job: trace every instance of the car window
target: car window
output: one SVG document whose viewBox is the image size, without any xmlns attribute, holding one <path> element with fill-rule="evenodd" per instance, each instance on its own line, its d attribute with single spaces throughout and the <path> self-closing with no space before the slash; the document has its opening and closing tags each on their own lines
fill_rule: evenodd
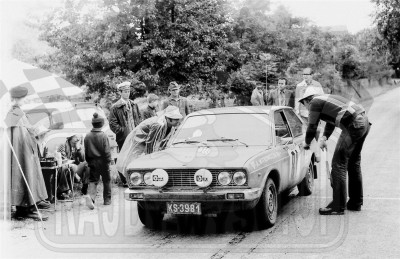
<svg viewBox="0 0 400 259">
<path fill-rule="evenodd" d="M 176 135 L 171 139 L 170 143 L 187 140 L 203 142 L 204 141 L 223 138 L 228 139 L 236 139 L 248 145 L 269 145 L 272 143 L 271 136 L 271 123 L 267 114 L 217 114 L 213 115 L 205 115 L 193 116 L 186 119 L 180 127 Z M 223 143 L 216 141 L 214 145 L 223 145 Z"/>
<path fill-rule="evenodd" d="M 294 110 L 285 109 L 284 111 L 285 117 L 286 115 L 287 120 L 292 132 L 293 136 L 296 137 L 301 136 L 303 133 L 303 124 L 293 111 Z"/>
<path fill-rule="evenodd" d="M 291 137 L 290 130 L 289 132 L 289 127 L 284 117 L 284 115 L 282 110 L 278 111 L 275 111 L 274 115 L 275 129 L 276 137 L 280 137 L 278 138 L 285 137 Z"/>
</svg>

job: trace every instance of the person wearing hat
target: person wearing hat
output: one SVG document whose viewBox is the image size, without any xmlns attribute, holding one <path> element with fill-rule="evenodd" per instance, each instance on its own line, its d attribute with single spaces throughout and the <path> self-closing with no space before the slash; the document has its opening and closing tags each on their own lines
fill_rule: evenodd
<svg viewBox="0 0 400 259">
<path fill-rule="evenodd" d="M 318 90 L 311 87 L 306 90 L 303 97 L 298 100 L 309 110 L 309 119 L 305 139 L 304 149 L 309 149 L 312 139 L 316 136 L 319 121 L 323 119 L 326 123 L 323 135 L 320 139 L 320 148 L 325 150 L 327 146 L 326 141 L 331 135 L 336 127 L 339 127 L 342 131 L 337 142 L 332 161 L 331 184 L 333 191 L 333 198 L 331 203 L 325 208 L 321 208 L 318 212 L 322 215 L 339 215 L 343 214 L 347 203 L 347 209 L 350 210 L 360 211 L 363 204 L 363 194 L 362 177 L 360 164 L 362 147 L 370 129 L 370 124 L 366 115 L 364 108 L 347 99 L 340 96 L 330 94 L 320 95 Z M 349 179 L 348 185 L 349 193 L 349 201 L 347 202 L 346 181 L 346 171 L 348 171 Z"/>
<path fill-rule="evenodd" d="M 23 86 L 17 86 L 10 89 L 9 93 L 11 97 L 12 106 L 6 116 L 5 123 L 9 129 L 9 135 L 13 150 L 11 162 L 11 205 L 16 206 L 16 211 L 13 217 L 20 218 L 32 218 L 36 220 L 47 220 L 48 216 L 44 216 L 36 209 L 46 209 L 50 207 L 49 203 L 45 201 L 48 197 L 44 179 L 42 173 L 35 134 L 35 130 L 30 123 L 24 112 L 22 111 L 21 106 L 24 102 L 24 98 L 28 95 L 28 89 Z M 27 184 L 29 185 L 30 193 Z"/>
<path fill-rule="evenodd" d="M 90 169 L 88 193 L 86 196 L 86 204 L 90 209 L 94 209 L 95 200 L 97 192 L 97 187 L 101 176 L 103 184 L 103 197 L 104 205 L 111 205 L 111 182 L 110 165 L 112 160 L 109 140 L 106 134 L 101 130 L 104 124 L 104 119 L 96 113 L 94 112 L 92 120 L 93 129 L 85 136 L 84 143 L 86 158 L 86 160 Z"/>
<path fill-rule="evenodd" d="M 116 141 L 118 145 L 119 149 L 121 149 L 127 136 L 142 120 L 141 115 L 139 111 L 138 105 L 131 100 L 129 98 L 131 91 L 131 83 L 126 81 L 117 85 L 118 92 L 120 93 L 121 97 L 116 103 L 111 106 L 109 116 L 109 124 L 110 128 L 116 135 Z M 122 183 L 126 186 L 126 180 L 124 176 L 120 173 L 119 173 Z"/>
<path fill-rule="evenodd" d="M 173 81 L 169 83 L 168 91 L 170 95 L 167 99 L 162 102 L 161 106 L 161 110 L 163 110 L 169 106 L 171 105 L 179 108 L 180 113 L 183 117 L 183 118 L 190 113 L 188 102 L 186 98 L 179 95 L 180 91 L 180 85 L 174 81 Z"/>
<path fill-rule="evenodd" d="M 148 104 L 145 110 L 143 110 L 142 118 L 145 120 L 152 117 L 157 116 L 156 111 L 157 113 L 157 109 L 159 98 L 158 96 L 152 93 L 151 93 L 147 96 L 147 100 Z"/>
<path fill-rule="evenodd" d="M 180 113 L 179 108 L 175 106 L 169 106 L 163 110 L 163 114 L 157 117 L 152 117 L 140 123 L 138 127 L 128 136 L 126 142 L 120 152 L 117 161 L 117 169 L 124 173 L 128 163 L 132 161 L 131 159 L 139 156 L 143 154 L 149 154 L 164 149 L 166 144 L 183 117 Z"/>
<path fill-rule="evenodd" d="M 308 121 L 308 115 L 309 113 L 306 107 L 299 102 L 299 101 L 303 96 L 307 88 L 314 88 L 315 91 L 320 94 L 324 94 L 323 88 L 322 87 L 320 83 L 314 80 L 313 79 L 313 70 L 308 67 L 303 70 L 303 81 L 298 84 L 297 85 L 295 91 L 295 112 L 300 115 L 302 119 L 306 122 Z"/>
</svg>

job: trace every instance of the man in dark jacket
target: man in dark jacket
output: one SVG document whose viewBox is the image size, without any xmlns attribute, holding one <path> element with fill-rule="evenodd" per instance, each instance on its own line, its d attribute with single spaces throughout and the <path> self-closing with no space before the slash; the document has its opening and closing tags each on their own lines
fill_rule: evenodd
<svg viewBox="0 0 400 259">
<path fill-rule="evenodd" d="M 103 182 L 103 195 L 104 205 L 111 205 L 111 185 L 110 164 L 112 160 L 111 155 L 109 140 L 107 136 L 101 129 L 104 124 L 104 118 L 102 118 L 96 113 L 94 112 L 92 120 L 93 129 L 85 136 L 84 142 L 86 158 L 90 171 L 88 193 L 86 197 L 86 201 L 87 205 L 90 209 L 94 209 L 94 204 L 97 191 L 97 186 L 100 180 L 100 175 Z"/>
<path fill-rule="evenodd" d="M 143 117 L 142 115 L 143 120 L 145 120 L 152 117 L 157 116 L 156 111 L 157 113 L 157 109 L 159 98 L 158 96 L 152 93 L 147 96 L 147 100 L 148 104 L 145 110 L 143 110 Z"/>
<path fill-rule="evenodd" d="M 110 128 L 116 135 L 116 141 L 121 151 L 122 147 L 126 138 L 131 131 L 141 122 L 141 118 L 139 110 L 138 105 L 131 100 L 129 98 L 131 91 L 131 82 L 123 82 L 117 86 L 119 92 L 122 97 L 110 108 L 109 121 Z M 126 180 L 124 176 L 119 172 L 120 179 L 125 186 L 126 184 Z"/>
<path fill-rule="evenodd" d="M 116 134 L 116 142 L 121 149 L 127 135 L 141 122 L 141 118 L 139 110 L 137 105 L 131 100 L 129 98 L 131 90 L 130 89 L 130 82 L 123 82 L 117 86 L 119 92 L 122 97 L 114 104 L 113 104 L 110 110 L 109 121 L 110 127 L 112 131 Z"/>
<path fill-rule="evenodd" d="M 308 149 L 312 140 L 316 135 L 319 121 L 322 120 L 326 122 L 324 133 L 320 140 L 320 145 L 321 149 L 327 148 L 326 141 L 331 135 L 336 127 L 340 127 L 342 131 L 337 143 L 332 161 L 331 185 L 333 189 L 333 201 L 325 208 L 321 208 L 318 212 L 322 215 L 339 215 L 343 214 L 347 199 L 346 184 L 346 170 L 348 171 L 349 179 L 349 195 L 350 199 L 347 203 L 347 209 L 350 210 L 360 211 L 363 204 L 363 193 L 361 167 L 361 151 L 365 140 L 370 130 L 370 124 L 362 106 L 340 96 L 325 94 L 320 96 L 318 91 L 312 87 L 307 88 L 303 96 L 299 101 L 309 110 L 309 118 L 305 141 L 304 149 Z"/>
</svg>

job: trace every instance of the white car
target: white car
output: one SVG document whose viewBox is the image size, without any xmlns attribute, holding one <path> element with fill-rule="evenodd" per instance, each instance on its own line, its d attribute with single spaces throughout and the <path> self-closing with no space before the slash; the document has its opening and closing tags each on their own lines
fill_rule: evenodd
<svg viewBox="0 0 400 259">
<path fill-rule="evenodd" d="M 48 148 L 50 154 L 55 152 L 57 146 L 65 144 L 66 138 L 76 134 L 82 136 L 82 145 L 84 136 L 93 129 L 91 122 L 93 115 L 96 112 L 106 120 L 102 131 L 106 133 L 110 141 L 111 150 L 113 158 L 116 158 L 118 149 L 115 134 L 110 130 L 108 121 L 104 112 L 99 106 L 93 103 L 79 103 L 73 104 L 69 102 L 54 102 L 52 103 L 34 103 L 23 105 L 22 109 L 26 114 L 31 124 L 35 127 L 41 125 L 51 130 L 45 134 L 44 143 Z"/>
</svg>

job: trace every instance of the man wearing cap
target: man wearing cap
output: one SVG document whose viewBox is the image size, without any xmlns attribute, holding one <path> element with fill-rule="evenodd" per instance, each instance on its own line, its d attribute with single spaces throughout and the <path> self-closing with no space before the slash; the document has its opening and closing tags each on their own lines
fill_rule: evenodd
<svg viewBox="0 0 400 259">
<path fill-rule="evenodd" d="M 49 217 L 44 217 L 36 210 L 36 206 L 40 209 L 47 209 L 51 205 L 44 200 L 48 197 L 44 180 L 41 169 L 36 139 L 35 138 L 35 130 L 30 124 L 27 117 L 20 107 L 28 93 L 28 89 L 23 86 L 18 86 L 10 89 L 10 94 L 13 105 L 7 115 L 4 123 L 10 128 L 10 140 L 13 148 L 11 164 L 11 205 L 16 205 L 16 210 L 15 217 L 25 217 L 45 220 Z M 28 189 L 27 183 L 28 183 L 30 191 Z"/>
<path fill-rule="evenodd" d="M 126 81 L 125 82 L 118 84 L 117 87 L 121 97 L 116 103 L 112 105 L 110 109 L 109 120 L 110 129 L 116 134 L 116 141 L 120 149 L 121 149 L 127 136 L 141 121 L 141 115 L 139 111 L 138 105 L 131 100 L 129 98 L 131 91 L 131 83 Z M 122 183 L 126 185 L 126 180 L 124 176 L 120 173 L 119 173 Z"/>
<path fill-rule="evenodd" d="M 361 160 L 361 152 L 365 139 L 369 132 L 370 124 L 366 115 L 364 108 L 343 97 L 335 95 L 320 95 L 318 90 L 309 87 L 299 101 L 309 110 L 309 120 L 305 140 L 304 149 L 309 149 L 311 141 L 317 133 L 318 122 L 322 120 L 326 122 L 325 129 L 323 135 L 320 139 L 320 148 L 324 150 L 327 146 L 326 141 L 331 135 L 336 127 L 340 127 L 342 131 L 335 148 L 332 162 L 331 185 L 333 189 L 333 201 L 325 208 L 321 208 L 318 212 L 322 215 L 339 215 L 343 214 L 347 203 L 347 209 L 350 210 L 360 211 L 363 204 L 363 196 L 362 177 L 360 164 Z M 346 171 L 348 171 L 349 179 L 348 186 L 350 200 L 347 202 L 346 181 Z"/>
<path fill-rule="evenodd" d="M 114 104 L 113 104 L 110 110 L 109 121 L 110 127 L 112 131 L 116 134 L 116 141 L 118 144 L 119 148 L 121 148 L 127 135 L 140 123 L 141 119 L 138 107 L 139 106 L 129 99 L 131 91 L 131 82 L 124 82 L 116 86 L 121 96 L 121 98 Z"/>
<path fill-rule="evenodd" d="M 257 84 L 252 92 L 251 98 L 250 100 L 252 105 L 255 106 L 261 106 L 265 105 L 263 95 L 262 85 L 258 84 L 258 86 Z"/>
<path fill-rule="evenodd" d="M 161 110 L 163 110 L 169 106 L 170 105 L 178 107 L 181 115 L 183 116 L 183 118 L 190 113 L 187 99 L 186 98 L 179 95 L 180 90 L 180 86 L 175 81 L 171 81 L 169 85 L 168 90 L 170 94 L 170 95 L 167 99 L 162 102 L 161 106 Z"/>
<path fill-rule="evenodd" d="M 152 93 L 151 93 L 147 96 L 147 100 L 148 104 L 145 110 L 143 110 L 142 118 L 145 120 L 152 117 L 157 116 L 156 111 L 157 113 L 157 109 L 159 98 L 158 96 Z"/>
<path fill-rule="evenodd" d="M 296 87 L 295 94 L 295 112 L 301 116 L 303 120 L 307 122 L 309 113 L 306 107 L 299 102 L 299 101 L 303 96 L 307 88 L 314 88 L 316 92 L 320 94 L 324 94 L 323 88 L 322 87 L 320 83 L 314 80 L 313 79 L 313 70 L 308 67 L 303 70 L 303 81 L 299 83 Z"/>
<path fill-rule="evenodd" d="M 132 158 L 135 158 L 143 154 L 150 154 L 164 148 L 170 137 L 174 133 L 174 129 L 183 117 L 180 113 L 178 107 L 172 106 L 168 106 L 164 111 L 163 115 L 156 117 L 152 117 L 140 123 L 138 127 L 128 136 L 126 142 L 121 150 L 117 160 L 117 169 L 124 172 L 129 162 L 132 162 Z"/>
</svg>

